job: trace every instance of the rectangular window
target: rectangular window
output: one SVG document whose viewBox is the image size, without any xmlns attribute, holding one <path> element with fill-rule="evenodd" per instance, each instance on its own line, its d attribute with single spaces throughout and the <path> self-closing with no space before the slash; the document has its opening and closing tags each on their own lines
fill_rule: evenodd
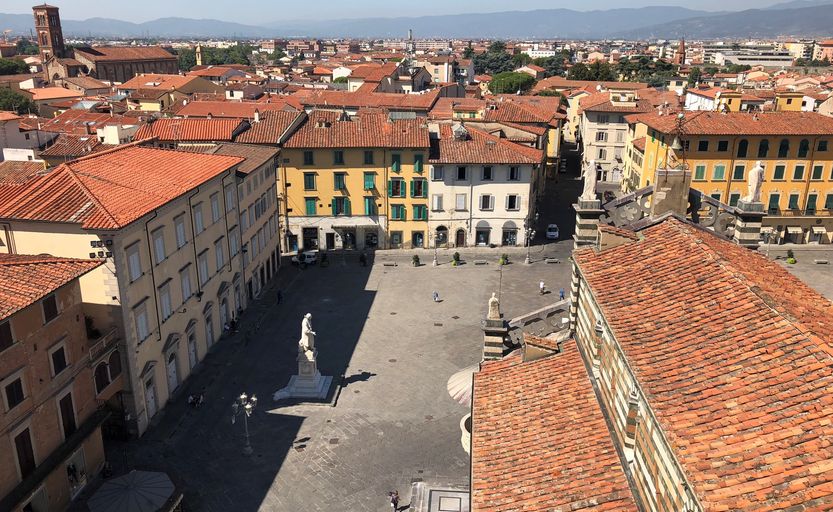
<svg viewBox="0 0 833 512">
<path fill-rule="evenodd" d="M 443 211 L 443 194 L 432 194 L 432 211 Z"/>
<path fill-rule="evenodd" d="M 23 402 L 26 397 L 24 391 L 22 379 L 19 377 L 5 385 L 4 392 L 5 392 L 6 400 L 7 410 L 11 410 L 18 405 Z"/>
<path fill-rule="evenodd" d="M 788 209 L 793 210 L 797 210 L 799 207 L 799 194 L 795 193 L 789 195 L 788 200 Z"/>
<path fill-rule="evenodd" d="M 698 141 L 698 151 L 701 152 L 707 152 L 709 149 L 709 142 L 710 141 L 702 139 Z"/>
<path fill-rule="evenodd" d="M 424 162 L 423 163 L 424 158 L 424 154 L 415 154 L 414 157 L 414 172 L 417 173 L 422 174 L 423 172 Z"/>
<path fill-rule="evenodd" d="M 234 185 L 227 185 L 225 188 L 225 200 L 226 204 L 225 207 L 227 213 L 234 209 L 235 205 L 235 194 L 234 189 L 235 189 Z"/>
<path fill-rule="evenodd" d="M 455 194 L 455 209 L 458 211 L 467 211 L 467 194 Z"/>
<path fill-rule="evenodd" d="M 807 204 L 805 212 L 808 215 L 814 215 L 816 212 L 817 198 L 818 198 L 817 194 L 809 194 L 808 197 Z"/>
<path fill-rule="evenodd" d="M 734 169 L 733 175 L 732 179 L 735 180 L 741 181 L 744 179 L 745 167 L 744 165 L 736 165 Z"/>
<path fill-rule="evenodd" d="M 237 255 L 239 251 L 239 234 L 236 226 L 231 229 L 229 233 L 230 252 L 231 256 Z"/>
<path fill-rule="evenodd" d="M 784 180 L 785 172 L 785 165 L 776 165 L 774 169 L 773 180 Z"/>
<path fill-rule="evenodd" d="M 598 149 L 597 158 L 600 160 L 606 160 L 607 158 L 607 150 L 604 148 L 600 148 Z"/>
<path fill-rule="evenodd" d="M 219 240 L 215 241 L 214 246 L 215 258 L 216 268 L 218 273 L 225 263 L 224 259 L 223 240 L 222 236 Z"/>
<path fill-rule="evenodd" d="M 170 285 L 168 281 L 159 287 L 160 305 L 162 317 L 163 321 L 167 319 L 171 316 L 173 312 L 172 307 L 172 301 L 170 291 Z"/>
<path fill-rule="evenodd" d="M 776 193 L 772 193 L 769 195 L 768 208 L 768 214 L 777 214 L 779 210 L 780 206 L 780 194 Z"/>
<path fill-rule="evenodd" d="M 58 309 L 58 305 L 56 296 L 54 293 L 49 295 L 42 300 L 42 306 L 44 318 L 44 324 L 48 323 L 57 317 L 59 312 Z"/>
<path fill-rule="evenodd" d="M 154 252 L 154 257 L 157 265 L 158 264 L 165 260 L 166 256 L 164 241 L 164 232 L 163 228 L 160 228 L 151 233 L 153 242 Z"/>
<path fill-rule="evenodd" d="M 241 228 L 242 232 L 244 232 L 248 229 L 249 225 L 248 220 L 248 211 L 244 209 L 241 213 L 240 218 Z"/>
<path fill-rule="evenodd" d="M 364 207 L 365 215 L 372 216 L 377 214 L 377 209 L 375 201 L 375 198 L 371 196 L 366 196 L 368 197 L 364 197 Z"/>
<path fill-rule="evenodd" d="M 490 166 L 485 166 L 482 170 L 482 181 L 492 181 L 493 179 L 492 167 Z"/>
<path fill-rule="evenodd" d="M 520 168 L 516 166 L 513 166 L 509 168 L 509 172 L 508 177 L 509 181 L 520 181 Z"/>
<path fill-rule="evenodd" d="M 397 173 L 401 172 L 401 154 L 392 154 L 391 156 L 392 162 L 391 167 L 392 171 Z"/>
<path fill-rule="evenodd" d="M 724 152 L 728 151 L 728 145 L 729 141 L 727 140 L 719 140 L 718 142 L 717 151 L 720 152 Z"/>
<path fill-rule="evenodd" d="M 207 250 L 204 250 L 198 257 L 198 274 L 199 282 L 204 285 L 208 281 L 209 277 L 209 270 L 207 256 Z"/>
<path fill-rule="evenodd" d="M 346 190 L 346 178 L 345 180 L 346 174 L 344 173 L 334 173 L 334 190 Z"/>
<path fill-rule="evenodd" d="M 314 163 L 313 151 L 304 151 L 303 154 L 303 159 L 304 165 L 313 165 Z"/>
<path fill-rule="evenodd" d="M 794 169 L 793 181 L 794 180 L 803 180 L 803 175 L 805 167 L 804 165 L 796 165 Z"/>
<path fill-rule="evenodd" d="M 467 168 L 464 166 L 457 166 L 456 180 L 461 181 L 463 181 L 467 180 Z"/>
<path fill-rule="evenodd" d="M 719 201 L 721 200 L 721 193 L 719 192 L 714 193 L 710 194 L 710 198 L 711 197 L 716 200 Z"/>
<path fill-rule="evenodd" d="M 729 197 L 729 205 L 735 207 L 733 206 L 737 206 L 738 203 L 740 198 L 740 194 L 738 193 L 731 193 Z"/>
<path fill-rule="evenodd" d="M 516 211 L 520 209 L 520 196 L 513 194 L 507 195 L 506 208 L 509 211 Z"/>
<path fill-rule="evenodd" d="M 441 166 L 436 166 L 436 165 L 432 167 L 431 175 L 431 179 L 434 181 L 443 181 L 444 179 L 444 168 Z"/>
<path fill-rule="evenodd" d="M 181 248 L 185 245 L 187 240 L 186 233 L 185 223 L 184 218 L 184 213 L 174 218 L 176 240 L 177 248 Z"/>
<path fill-rule="evenodd" d="M 724 180 L 725 178 L 725 165 L 719 164 L 720 165 L 715 165 L 713 173 L 713 180 L 720 181 Z"/>
<path fill-rule="evenodd" d="M 127 261 L 128 265 L 128 271 L 130 282 L 136 281 L 142 274 L 141 262 L 138 243 L 135 243 L 126 248 Z"/>
<path fill-rule="evenodd" d="M 371 150 L 365 150 L 364 153 L 364 164 L 367 165 L 373 165 L 374 161 L 374 152 Z"/>
<path fill-rule="evenodd" d="M 413 214 L 414 220 L 427 220 L 427 207 L 423 205 L 413 205 Z"/>
<path fill-rule="evenodd" d="M 350 215 L 349 198 L 339 197 L 337 198 L 333 198 L 332 209 L 332 215 Z"/>
<path fill-rule="evenodd" d="M 427 189 L 426 180 L 422 179 L 414 179 L 411 183 L 411 197 L 416 198 L 423 198 L 427 197 Z"/>
<path fill-rule="evenodd" d="M 335 150 L 333 153 L 333 159 L 334 165 L 343 165 L 344 163 L 344 154 L 343 150 Z"/>
<path fill-rule="evenodd" d="M 486 211 L 490 211 L 494 209 L 494 196 L 488 194 L 484 194 L 480 196 L 480 210 Z"/>
<path fill-rule="evenodd" d="M 304 190 L 316 190 L 316 177 L 315 173 L 304 173 Z"/>
<path fill-rule="evenodd" d="M 819 140 L 818 142 L 817 151 L 822 152 L 826 152 L 828 149 L 828 141 L 826 140 Z"/>
<path fill-rule="evenodd" d="M 827 194 L 825 198 L 825 203 L 824 208 L 827 210 L 833 210 L 833 193 L 829 194 Z"/>
<path fill-rule="evenodd" d="M 406 211 L 404 205 L 391 205 L 391 214 L 392 220 L 406 220 Z"/>
<path fill-rule="evenodd" d="M 20 473 L 23 479 L 32 474 L 36 467 L 35 459 L 30 431 L 28 427 L 15 436 L 14 441 Z"/>
<path fill-rule="evenodd" d="M 695 168 L 694 180 L 705 180 L 706 170 L 706 166 L 704 165 L 697 165 Z"/>
<path fill-rule="evenodd" d="M 609 116 L 607 115 L 598 115 L 597 120 L 598 123 L 601 124 L 605 124 L 609 122 Z"/>
<path fill-rule="evenodd" d="M 57 347 L 50 350 L 50 360 L 52 368 L 52 375 L 56 376 L 59 374 L 69 366 L 65 346 L 64 344 L 59 344 Z"/>
<path fill-rule="evenodd" d="M 190 275 L 190 264 L 179 271 L 180 277 L 182 295 L 183 303 L 192 296 L 192 289 Z"/>
<path fill-rule="evenodd" d="M 146 304 L 145 301 L 133 309 L 136 332 L 138 341 L 142 342 L 150 335 Z"/>
<path fill-rule="evenodd" d="M 376 172 L 364 172 L 364 190 L 371 190 L 375 189 L 375 180 Z"/>
<path fill-rule="evenodd" d="M 403 198 L 406 197 L 405 186 L 404 187 L 405 181 L 401 179 L 393 179 L 389 181 L 389 197 Z"/>
<path fill-rule="evenodd" d="M 10 321 L 6 320 L 8 321 L 0 322 L 0 352 L 1 352 L 12 346 L 14 342 Z"/>
<path fill-rule="evenodd" d="M 813 167 L 813 169 L 811 177 L 812 180 L 821 180 L 823 176 L 823 172 L 824 166 L 822 165 L 817 165 Z"/>
<path fill-rule="evenodd" d="M 205 228 L 204 224 L 202 208 L 202 204 L 200 203 L 193 206 L 194 228 L 197 234 L 201 233 Z"/>
<path fill-rule="evenodd" d="M 215 193 L 210 196 L 210 200 L 211 212 L 212 223 L 215 223 L 220 220 L 221 212 L 219 200 L 219 194 Z"/>
<path fill-rule="evenodd" d="M 596 132 L 596 141 L 599 142 L 606 142 L 608 139 L 608 133 L 603 131 L 598 131 L 600 132 Z"/>
<path fill-rule="evenodd" d="M 62 428 L 65 439 L 72 435 L 77 429 L 75 414 L 72 397 L 72 393 L 70 392 L 60 399 L 58 403 L 62 424 Z"/>
<path fill-rule="evenodd" d="M 317 215 L 317 198 L 313 197 L 305 198 L 305 215 L 312 216 Z"/>
<path fill-rule="evenodd" d="M 392 231 L 390 235 L 390 239 L 391 243 L 392 246 L 397 247 L 401 245 L 402 243 L 402 239 L 403 235 L 401 231 Z"/>
</svg>

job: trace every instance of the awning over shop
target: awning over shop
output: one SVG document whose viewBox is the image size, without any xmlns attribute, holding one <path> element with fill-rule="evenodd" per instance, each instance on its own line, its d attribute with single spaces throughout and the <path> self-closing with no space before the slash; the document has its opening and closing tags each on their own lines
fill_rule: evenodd
<svg viewBox="0 0 833 512">
<path fill-rule="evenodd" d="M 801 227 L 793 226 L 788 226 L 786 231 L 790 234 L 802 234 L 803 232 L 802 228 Z"/>
<path fill-rule="evenodd" d="M 352 217 L 349 224 L 334 224 L 331 228 L 335 230 L 346 229 L 353 229 L 359 227 L 379 227 L 378 222 L 369 217 Z"/>
<path fill-rule="evenodd" d="M 762 226 L 761 231 L 761 233 L 773 233 L 774 231 L 774 227 L 770 226 Z"/>
<path fill-rule="evenodd" d="M 826 229 L 822 226 L 812 226 L 812 232 L 815 234 L 824 234 L 826 233 Z"/>
</svg>

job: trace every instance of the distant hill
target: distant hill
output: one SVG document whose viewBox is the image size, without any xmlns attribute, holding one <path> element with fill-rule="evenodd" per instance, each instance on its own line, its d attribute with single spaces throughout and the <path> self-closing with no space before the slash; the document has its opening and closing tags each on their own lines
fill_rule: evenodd
<svg viewBox="0 0 833 512">
<path fill-rule="evenodd" d="M 833 0 L 793 0 L 791 1 L 777 3 L 763 9 L 766 10 L 776 10 L 789 9 L 802 8 L 833 4 Z"/>
<path fill-rule="evenodd" d="M 622 32 L 617 35 L 626 38 L 676 38 L 680 37 L 697 38 L 768 37 L 783 36 L 829 37 L 833 31 L 833 4 L 787 9 L 755 9 L 723 14 L 719 16 L 704 16 L 672 21 Z"/>
</svg>

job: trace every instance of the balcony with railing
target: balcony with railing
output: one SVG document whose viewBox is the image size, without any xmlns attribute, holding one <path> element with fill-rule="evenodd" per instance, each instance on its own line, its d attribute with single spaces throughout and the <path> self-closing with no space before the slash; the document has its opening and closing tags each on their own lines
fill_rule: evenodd
<svg viewBox="0 0 833 512">
<path fill-rule="evenodd" d="M 96 338 L 90 338 L 88 341 L 90 363 L 94 365 L 113 348 L 118 344 L 119 335 L 117 327 L 113 327 Z"/>
</svg>

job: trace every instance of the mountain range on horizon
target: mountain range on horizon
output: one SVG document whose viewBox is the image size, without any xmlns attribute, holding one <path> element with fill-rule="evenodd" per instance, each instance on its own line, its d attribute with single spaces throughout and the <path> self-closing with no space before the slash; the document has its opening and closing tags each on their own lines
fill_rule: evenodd
<svg viewBox="0 0 833 512">
<path fill-rule="evenodd" d="M 266 23 L 258 26 L 219 20 L 170 17 L 139 23 L 107 18 L 91 18 L 83 21 L 62 19 L 63 31 L 67 38 L 169 38 L 192 39 L 214 37 L 232 37 L 240 39 L 277 37 L 343 37 L 347 38 L 404 37 L 410 28 L 420 38 L 438 37 L 592 39 L 611 38 L 641 39 L 650 38 L 728 38 L 792 36 L 825 37 L 833 33 L 833 0 L 794 0 L 758 9 L 713 12 L 673 6 L 661 6 L 584 11 L 568 9 L 550 9 L 410 17 L 341 19 L 337 20 L 297 20 Z M 33 16 L 26 14 L 0 14 L 0 30 L 10 29 L 13 34 L 28 35 L 33 28 Z"/>
</svg>

